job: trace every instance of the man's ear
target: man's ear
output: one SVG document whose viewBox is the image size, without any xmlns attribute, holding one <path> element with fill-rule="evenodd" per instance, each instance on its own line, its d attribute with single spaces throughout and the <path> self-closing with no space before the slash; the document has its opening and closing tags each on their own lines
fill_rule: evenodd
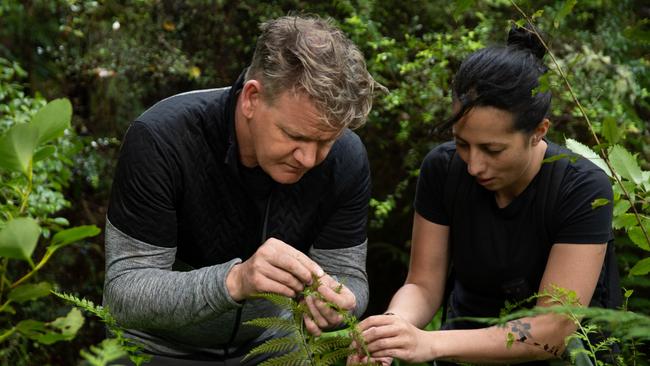
<svg viewBox="0 0 650 366">
<path fill-rule="evenodd" d="M 533 146 L 537 145 L 547 133 L 550 127 L 550 121 L 546 118 L 544 118 L 538 125 L 535 129 L 533 133 L 532 142 Z"/>
<path fill-rule="evenodd" d="M 261 96 L 262 88 L 261 83 L 257 80 L 250 80 L 244 83 L 241 93 L 241 102 L 242 112 L 244 116 L 248 119 L 252 118 L 261 101 Z"/>
</svg>

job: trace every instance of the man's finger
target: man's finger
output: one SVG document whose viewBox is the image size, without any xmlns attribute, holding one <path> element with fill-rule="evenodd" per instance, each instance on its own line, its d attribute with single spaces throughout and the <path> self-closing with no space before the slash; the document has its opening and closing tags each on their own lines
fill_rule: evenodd
<svg viewBox="0 0 650 366">
<path fill-rule="evenodd" d="M 319 310 L 315 303 L 316 299 L 315 300 L 313 296 L 308 296 L 305 298 L 305 302 L 307 305 L 314 321 L 320 328 L 324 328 L 328 326 L 329 324 L 327 320 L 323 316 Z"/>
<path fill-rule="evenodd" d="M 321 330 L 311 318 L 307 315 L 303 315 L 304 324 L 307 329 L 307 331 L 311 334 L 315 336 L 320 336 L 321 334 Z"/>
</svg>

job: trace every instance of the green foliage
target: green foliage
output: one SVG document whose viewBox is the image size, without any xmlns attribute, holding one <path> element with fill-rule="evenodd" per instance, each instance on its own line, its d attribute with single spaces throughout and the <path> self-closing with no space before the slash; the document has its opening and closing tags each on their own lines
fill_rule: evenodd
<svg viewBox="0 0 650 366">
<path fill-rule="evenodd" d="M 323 298 L 317 290 L 320 285 L 318 278 L 314 278 L 312 285 L 308 286 L 297 298 L 301 299 L 308 296 L 313 296 L 323 301 L 342 316 L 344 322 L 347 327 L 344 333 L 340 331 L 316 337 L 310 334 L 304 326 L 303 317 L 310 316 L 308 308 L 304 302 L 281 295 L 269 293 L 259 294 L 255 297 L 268 300 L 288 313 L 289 317 L 270 317 L 253 319 L 244 323 L 245 325 L 260 327 L 277 331 L 281 337 L 271 339 L 249 351 L 245 358 L 250 360 L 257 356 L 264 355 L 269 358 L 259 364 L 264 366 L 281 365 L 332 365 L 337 362 L 344 359 L 355 351 L 350 346 L 353 339 L 368 355 L 363 339 L 356 329 L 357 319 L 350 313 Z"/>
<path fill-rule="evenodd" d="M 142 345 L 130 338 L 124 336 L 124 329 L 118 325 L 116 320 L 107 308 L 99 305 L 95 305 L 92 301 L 69 294 L 61 293 L 53 291 L 53 294 L 79 308 L 90 313 L 98 318 L 106 325 L 110 332 L 115 338 L 106 339 L 97 346 L 91 346 L 89 352 L 83 350 L 80 352 L 81 356 L 93 365 L 105 365 L 106 363 L 128 354 L 129 359 L 137 366 L 147 362 L 151 359 L 150 355 L 142 353 L 143 348 Z"/>
</svg>

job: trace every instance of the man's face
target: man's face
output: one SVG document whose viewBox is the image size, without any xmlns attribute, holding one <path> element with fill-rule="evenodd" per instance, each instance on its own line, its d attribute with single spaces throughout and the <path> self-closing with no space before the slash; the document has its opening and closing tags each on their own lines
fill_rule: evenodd
<svg viewBox="0 0 650 366">
<path fill-rule="evenodd" d="M 321 114 L 315 107 L 309 97 L 301 93 L 284 92 L 271 103 L 260 97 L 253 105 L 253 113 L 248 120 L 248 129 L 251 152 L 249 161 L 242 157 L 244 165 L 249 166 L 259 165 L 264 171 L 276 181 L 283 184 L 295 183 L 310 169 L 321 163 L 325 159 L 336 139 L 340 136 L 342 129 L 329 126 L 321 120 Z"/>
</svg>

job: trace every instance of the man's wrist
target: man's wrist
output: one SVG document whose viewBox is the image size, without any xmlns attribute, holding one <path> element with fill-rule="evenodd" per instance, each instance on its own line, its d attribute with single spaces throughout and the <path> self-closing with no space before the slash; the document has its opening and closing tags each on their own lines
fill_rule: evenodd
<svg viewBox="0 0 650 366">
<path fill-rule="evenodd" d="M 235 264 L 227 274 L 225 284 L 226 284 L 226 288 L 231 298 L 236 301 L 241 302 L 244 298 L 241 292 L 239 276 L 240 276 L 240 264 Z"/>
</svg>

